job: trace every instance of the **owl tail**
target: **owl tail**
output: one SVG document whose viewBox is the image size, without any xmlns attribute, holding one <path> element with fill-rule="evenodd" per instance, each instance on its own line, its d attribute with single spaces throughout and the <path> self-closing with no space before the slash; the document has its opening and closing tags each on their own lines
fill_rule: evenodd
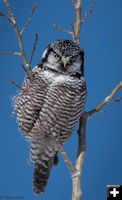
<svg viewBox="0 0 122 200">
<path fill-rule="evenodd" d="M 45 190 L 47 184 L 51 169 L 53 163 L 55 166 L 58 162 L 57 152 L 54 157 L 52 157 L 54 158 L 50 160 L 46 160 L 44 161 L 43 159 L 43 164 L 35 164 L 35 166 L 33 178 L 33 191 L 38 194 L 43 194 Z"/>
<path fill-rule="evenodd" d="M 31 144 L 30 155 L 30 159 L 31 163 L 35 165 L 35 167 L 33 177 L 33 191 L 38 194 L 42 194 L 45 190 L 45 188 L 47 184 L 51 169 L 53 164 L 57 164 L 58 160 L 57 155 L 57 146 L 55 142 L 52 138 L 46 137 L 41 135 L 41 138 L 39 134 L 39 137 L 36 138 L 36 135 L 35 138 L 33 140 Z"/>
<path fill-rule="evenodd" d="M 51 167 L 49 162 L 47 161 L 45 161 L 45 167 L 40 164 L 36 164 L 35 167 L 34 174 L 33 179 L 34 177 L 33 182 L 33 191 L 38 194 L 43 194 L 43 193 L 45 190 L 45 188 L 47 184 L 50 172 Z"/>
</svg>

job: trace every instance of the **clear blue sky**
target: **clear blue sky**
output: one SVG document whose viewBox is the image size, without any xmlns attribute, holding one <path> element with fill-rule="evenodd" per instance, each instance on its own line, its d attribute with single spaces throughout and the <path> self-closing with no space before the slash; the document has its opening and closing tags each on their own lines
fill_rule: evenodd
<svg viewBox="0 0 122 200">
<path fill-rule="evenodd" d="M 24 72 L 21 67 L 22 60 L 16 56 L 6 56 L 0 55 L 0 69 L 1 73 L 0 78 L 0 122 L 1 126 L 0 137 L 0 195 L 17 196 L 23 196 L 25 200 L 36 200 L 40 199 L 45 200 L 71 200 L 71 181 L 69 173 L 61 155 L 59 165 L 53 168 L 45 194 L 41 197 L 35 196 L 32 191 L 32 182 L 33 166 L 28 165 L 28 159 L 29 143 L 25 141 L 18 129 L 15 117 L 12 116 L 12 98 L 16 93 L 17 89 L 9 83 L 9 80 L 16 80 L 20 85 L 24 77 Z M 82 28 L 81 39 L 81 46 L 85 52 L 85 74 L 88 91 L 86 110 L 92 109 L 105 98 L 122 78 L 122 0 L 95 0 L 95 7 L 90 19 L 86 21 Z M 85 157 L 83 171 L 83 200 L 102 200 L 106 199 L 106 184 L 122 184 L 122 162 L 121 158 L 122 150 L 122 101 L 118 103 L 112 102 L 104 108 L 105 113 L 97 115 L 88 121 L 87 136 L 87 150 Z M 41 0 L 32 22 L 29 26 L 24 35 L 24 42 L 27 56 L 30 55 L 34 39 L 34 33 L 38 33 L 39 37 L 38 45 L 35 56 L 33 60 L 33 66 L 37 64 L 44 49 L 52 41 L 58 39 L 70 39 L 70 36 L 51 27 L 49 23 L 54 22 L 70 30 L 70 24 L 74 18 L 72 0 Z M 0 17 L 0 51 L 11 51 L 18 50 L 18 46 L 15 34 L 10 25 Z M 22 0 L 18 1 L 13 0 L 11 4 L 21 28 L 28 17 L 32 6 L 35 0 L 26 1 Z M 76 130 L 70 139 L 66 144 L 65 148 L 70 158 L 74 161 L 77 149 L 77 137 Z M 89 6 L 87 6 L 88 1 L 84 1 L 84 12 L 87 12 Z M 122 98 L 122 90 L 116 95 Z M 5 9 L 0 0 L 0 8 Z"/>
</svg>

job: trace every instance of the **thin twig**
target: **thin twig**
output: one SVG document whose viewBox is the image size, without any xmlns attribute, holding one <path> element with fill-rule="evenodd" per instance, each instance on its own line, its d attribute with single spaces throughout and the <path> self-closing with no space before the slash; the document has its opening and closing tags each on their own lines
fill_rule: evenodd
<svg viewBox="0 0 122 200">
<path fill-rule="evenodd" d="M 91 7 L 89 11 L 85 16 L 83 19 L 81 15 L 82 7 L 82 0 L 74 0 L 74 4 L 76 19 L 74 24 L 72 23 L 71 22 L 72 30 L 73 31 L 68 31 L 68 30 L 54 23 L 51 23 L 52 26 L 59 30 L 68 34 L 72 36 L 73 41 L 77 43 L 78 44 L 80 44 L 80 34 L 82 23 L 83 23 L 89 18 L 93 11 L 94 6 L 94 2 L 95 1 L 91 0 Z"/>
<path fill-rule="evenodd" d="M 4 55 L 8 55 L 6 54 L 12 55 L 10 54 L 21 56 L 21 53 L 19 52 L 0 52 L 1 56 L 3 54 Z"/>
<path fill-rule="evenodd" d="M 89 113 L 89 117 L 90 117 L 98 112 L 106 105 L 112 100 L 113 100 L 114 97 L 119 90 L 122 89 L 122 81 L 120 81 L 112 91 L 110 95 L 109 95 L 98 105 L 93 109 L 92 110 L 87 113 Z"/>
<path fill-rule="evenodd" d="M 35 13 L 37 6 L 37 4 L 34 4 L 32 8 L 32 10 L 30 16 L 28 20 L 24 25 L 23 29 L 20 31 L 20 35 L 22 35 L 28 26 L 31 21 L 33 17 L 34 12 Z"/>
<path fill-rule="evenodd" d="M 66 30 L 66 29 L 54 23 L 51 23 L 52 26 L 57 29 L 61 31 L 69 34 L 73 37 L 74 37 L 74 32 Z"/>
<path fill-rule="evenodd" d="M 76 42 L 78 45 L 80 42 L 80 34 L 81 26 L 82 22 L 81 17 L 82 1 L 83 0 L 75 0 L 74 4 L 76 17 L 76 21 L 74 25 L 72 25 L 72 27 L 73 31 L 69 31 L 58 25 L 54 23 L 52 23 L 52 26 L 59 30 L 67 33 L 71 35 L 74 42 Z"/>
<path fill-rule="evenodd" d="M 37 46 L 38 38 L 38 34 L 36 32 L 35 36 L 35 40 L 32 51 L 30 58 L 29 64 L 33 63 L 32 62 L 33 57 Z"/>
<path fill-rule="evenodd" d="M 96 106 L 95 110 L 98 111 L 102 109 L 103 107 L 104 106 L 110 102 L 118 91 L 122 88 L 122 80 L 112 91 L 110 95 L 105 98 L 104 101 L 97 106 Z"/>
<path fill-rule="evenodd" d="M 72 36 L 73 41 L 77 43 L 78 44 L 80 44 L 80 34 L 82 22 L 81 16 L 82 4 L 82 0 L 75 0 L 74 5 L 75 9 L 76 19 L 75 23 L 70 26 L 72 26 L 72 30 L 74 31 L 69 31 L 58 25 L 54 23 L 51 24 L 52 26 L 61 31 L 67 33 Z"/>
<path fill-rule="evenodd" d="M 8 0 L 2 0 L 5 5 L 6 8 L 9 15 L 10 22 L 14 25 L 15 23 L 16 25 L 16 22 L 14 18 L 14 15 L 12 11 L 9 3 Z"/>
<path fill-rule="evenodd" d="M 23 46 L 22 35 L 20 33 L 19 28 L 17 24 L 17 22 L 14 16 L 14 13 L 12 11 L 9 3 L 8 0 L 2 0 L 8 12 L 11 24 L 13 27 L 17 37 L 20 49 L 20 53 L 23 61 L 26 68 L 27 74 L 31 81 L 32 81 L 31 66 L 30 66 L 25 54 L 24 45 Z"/>
<path fill-rule="evenodd" d="M 24 64 L 21 64 L 21 66 L 24 70 L 27 74 L 27 70 Z"/>
<path fill-rule="evenodd" d="M 21 89 L 21 86 L 14 80 L 10 80 L 10 83 L 17 87 L 19 89 Z"/>
<path fill-rule="evenodd" d="M 8 16 L 6 16 L 0 9 L 0 16 L 4 17 L 4 19 L 5 19 L 11 23 L 12 23 L 12 22 Z"/>
<path fill-rule="evenodd" d="M 122 99 L 122 97 L 117 98 L 119 97 L 115 97 L 111 100 L 114 102 L 120 102 Z"/>
<path fill-rule="evenodd" d="M 88 19 L 91 15 L 93 11 L 94 7 L 94 2 L 95 1 L 91 0 L 91 6 L 88 13 L 86 13 L 84 17 L 82 19 L 82 23 L 84 23 L 87 19 L 88 21 Z"/>
</svg>

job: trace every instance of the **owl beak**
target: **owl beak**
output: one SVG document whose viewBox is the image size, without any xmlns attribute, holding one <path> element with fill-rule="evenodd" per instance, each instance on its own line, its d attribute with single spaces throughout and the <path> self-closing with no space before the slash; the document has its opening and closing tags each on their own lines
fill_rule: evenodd
<svg viewBox="0 0 122 200">
<path fill-rule="evenodd" d="M 66 59 L 65 59 L 63 63 L 64 65 L 64 67 L 65 69 L 68 63 Z"/>
</svg>

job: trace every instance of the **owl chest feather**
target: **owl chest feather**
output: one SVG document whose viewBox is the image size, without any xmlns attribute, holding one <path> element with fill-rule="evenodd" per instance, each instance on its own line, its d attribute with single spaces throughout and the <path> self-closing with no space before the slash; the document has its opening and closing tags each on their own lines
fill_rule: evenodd
<svg viewBox="0 0 122 200">
<path fill-rule="evenodd" d="M 43 71 L 43 77 L 50 82 L 50 85 L 48 86 L 48 90 L 45 96 L 43 101 L 43 105 L 41 110 L 39 113 L 39 117 L 37 120 L 35 125 L 30 134 L 32 135 L 37 134 L 42 134 L 50 136 L 54 136 L 59 139 L 63 142 L 69 137 L 79 118 L 83 110 L 83 105 L 85 100 L 82 97 L 82 84 L 84 81 L 84 79 L 79 80 L 69 76 L 63 75 L 58 75 L 49 71 L 45 71 L 44 73 Z"/>
<path fill-rule="evenodd" d="M 85 101 L 85 95 L 83 87 L 84 83 L 84 78 L 78 79 L 67 75 L 59 74 L 54 73 L 47 70 L 33 69 L 36 70 L 36 74 L 32 84 L 26 79 L 19 95 L 16 100 L 15 105 L 15 109 L 17 113 L 17 117 L 20 127 L 24 133 L 27 138 L 32 138 L 36 135 L 52 135 L 58 138 L 64 137 L 67 138 L 70 134 L 75 126 L 83 110 L 83 106 Z"/>
</svg>

